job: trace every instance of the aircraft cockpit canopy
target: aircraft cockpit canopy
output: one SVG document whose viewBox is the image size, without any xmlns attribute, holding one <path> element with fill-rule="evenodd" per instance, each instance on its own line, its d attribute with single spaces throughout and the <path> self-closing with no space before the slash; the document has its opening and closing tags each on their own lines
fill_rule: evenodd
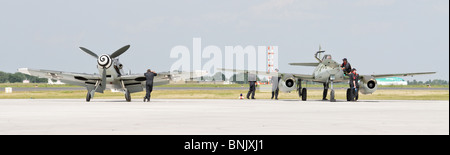
<svg viewBox="0 0 450 155">
<path fill-rule="evenodd" d="M 332 56 L 330 55 L 325 55 L 322 60 L 323 61 L 328 59 L 331 60 L 332 58 Z"/>
</svg>

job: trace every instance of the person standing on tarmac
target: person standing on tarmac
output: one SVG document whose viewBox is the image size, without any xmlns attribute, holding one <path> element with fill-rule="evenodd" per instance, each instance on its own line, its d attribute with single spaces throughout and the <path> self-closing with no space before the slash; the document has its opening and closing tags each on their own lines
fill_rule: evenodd
<svg viewBox="0 0 450 155">
<path fill-rule="evenodd" d="M 281 79 L 281 77 L 277 75 L 273 76 L 272 76 L 271 80 L 272 86 L 272 95 L 271 99 L 274 99 L 275 96 L 275 100 L 278 100 L 279 90 L 279 82 Z M 277 69 L 275 69 L 275 73 L 277 73 L 280 71 Z"/>
<path fill-rule="evenodd" d="M 359 81 L 358 83 L 359 78 L 359 74 L 356 73 L 356 68 L 353 68 L 351 73 L 349 75 L 350 79 L 349 81 L 350 87 L 352 90 L 351 102 L 352 101 L 354 101 L 354 99 L 358 92 L 359 86 Z"/>
<path fill-rule="evenodd" d="M 249 72 L 248 76 L 249 88 L 249 90 L 247 94 L 247 99 L 250 99 L 250 95 L 251 95 L 251 99 L 255 99 L 256 85 L 256 75 L 254 74 L 250 74 Z"/>
<path fill-rule="evenodd" d="M 347 59 L 348 58 L 344 58 L 343 61 L 342 65 L 340 66 L 344 72 L 346 74 L 344 75 L 349 75 L 349 73 L 350 73 L 352 69 L 350 64 Z"/>
<path fill-rule="evenodd" d="M 153 88 L 153 84 L 154 76 L 157 76 L 157 72 L 156 74 L 155 72 L 150 70 L 149 68 L 146 73 L 144 73 L 145 78 L 146 76 L 146 96 L 144 98 L 144 102 L 150 102 L 151 93 Z"/>
</svg>

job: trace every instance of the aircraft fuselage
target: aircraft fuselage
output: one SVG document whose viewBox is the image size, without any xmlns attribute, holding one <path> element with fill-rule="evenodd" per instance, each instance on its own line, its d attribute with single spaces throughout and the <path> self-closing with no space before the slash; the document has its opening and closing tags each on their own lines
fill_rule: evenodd
<svg viewBox="0 0 450 155">
<path fill-rule="evenodd" d="M 107 67 L 106 72 L 106 89 L 110 89 L 114 91 L 117 91 L 124 92 L 125 90 L 124 86 L 123 86 L 121 81 L 117 79 L 122 75 L 124 75 L 123 67 L 122 63 L 120 63 L 119 59 L 115 58 L 117 59 L 112 59 L 108 60 L 111 61 L 111 65 L 109 66 L 104 66 Z M 98 70 L 100 75 L 103 76 L 102 74 L 103 70 L 103 66 L 99 65 L 97 65 Z M 101 62 L 100 58 L 98 59 L 99 63 Z"/>
<path fill-rule="evenodd" d="M 330 79 L 333 75 L 334 77 L 334 82 L 340 82 L 344 81 L 344 76 L 345 76 L 343 71 L 339 66 L 339 65 L 336 61 L 329 59 L 327 60 L 325 60 L 316 67 L 313 73 L 315 83 L 316 82 L 326 83 L 330 82 Z"/>
</svg>

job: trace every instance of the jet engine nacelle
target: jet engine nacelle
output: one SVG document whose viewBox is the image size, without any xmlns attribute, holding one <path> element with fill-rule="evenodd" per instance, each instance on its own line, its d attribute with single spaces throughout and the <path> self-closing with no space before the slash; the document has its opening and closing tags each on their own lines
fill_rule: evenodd
<svg viewBox="0 0 450 155">
<path fill-rule="evenodd" d="M 279 83 L 279 87 L 280 91 L 284 92 L 288 92 L 295 91 L 297 88 L 296 78 L 293 75 L 287 74 L 285 75 L 281 78 L 281 79 Z"/>
<path fill-rule="evenodd" d="M 374 77 L 370 76 L 363 76 L 363 78 L 359 81 L 360 91 L 363 94 L 371 94 L 373 93 L 377 90 L 378 86 L 377 82 Z"/>
</svg>

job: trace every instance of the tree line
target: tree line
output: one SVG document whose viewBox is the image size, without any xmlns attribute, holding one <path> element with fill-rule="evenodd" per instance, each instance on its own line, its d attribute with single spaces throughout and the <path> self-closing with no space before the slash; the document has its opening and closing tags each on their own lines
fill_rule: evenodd
<svg viewBox="0 0 450 155">
<path fill-rule="evenodd" d="M 449 84 L 447 80 L 436 79 L 434 80 L 429 80 L 424 82 L 422 81 L 412 80 L 414 81 L 409 81 L 409 80 L 407 81 L 408 85 L 447 85 Z"/>
<path fill-rule="evenodd" d="M 21 83 L 25 80 L 29 80 L 31 84 L 32 83 L 47 83 L 48 81 L 48 79 L 44 78 L 40 78 L 33 76 L 32 76 L 17 72 L 18 73 L 7 73 L 0 71 L 0 83 Z"/>
</svg>

